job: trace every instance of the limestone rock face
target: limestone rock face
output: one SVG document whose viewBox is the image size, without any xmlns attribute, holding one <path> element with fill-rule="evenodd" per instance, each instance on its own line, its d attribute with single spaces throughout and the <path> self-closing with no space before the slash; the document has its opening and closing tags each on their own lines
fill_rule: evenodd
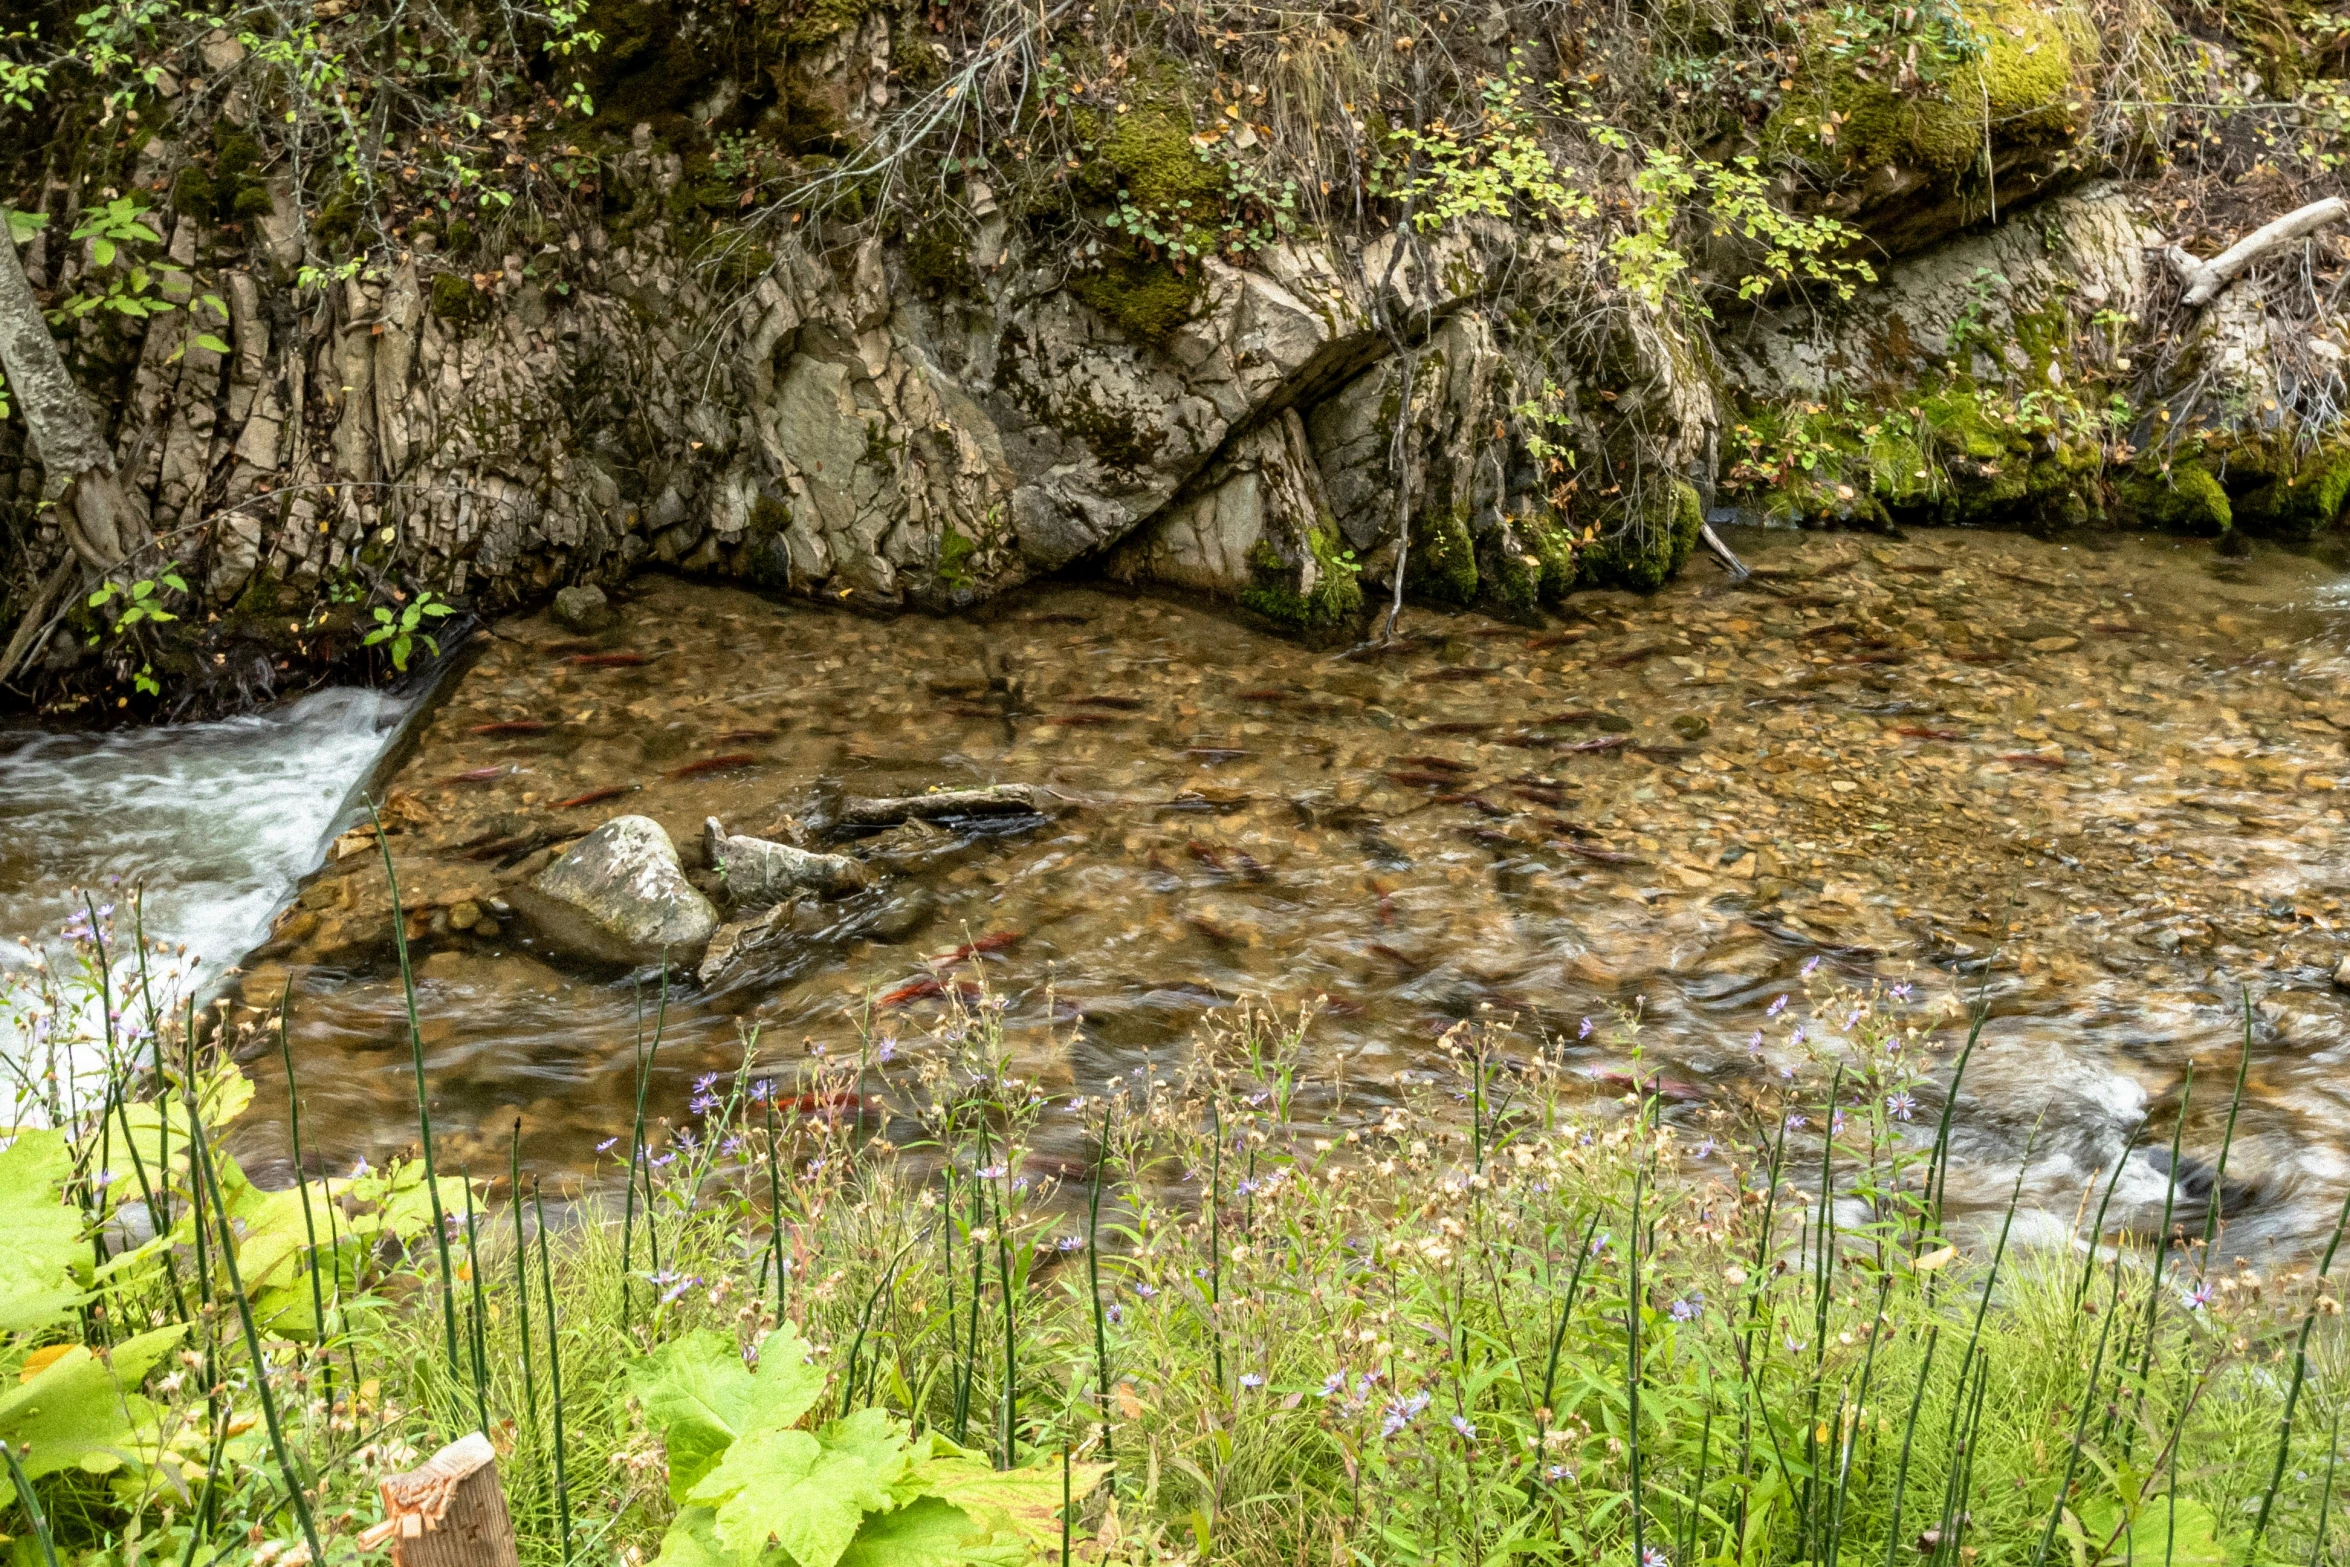
<svg viewBox="0 0 2350 1567">
<path fill-rule="evenodd" d="M 720 924 L 716 909 L 687 879 L 675 848 L 665 831 L 650 818 L 632 815 L 615 818 L 588 834 L 515 896 L 516 907 L 542 938 L 566 953 L 596 961 L 637 966 L 668 963 L 690 964 L 702 953 Z"/>
</svg>

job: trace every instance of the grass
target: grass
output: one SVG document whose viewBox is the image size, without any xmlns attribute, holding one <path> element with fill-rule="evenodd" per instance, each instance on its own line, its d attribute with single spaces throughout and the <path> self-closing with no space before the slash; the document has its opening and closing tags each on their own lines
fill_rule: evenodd
<svg viewBox="0 0 2350 1567">
<path fill-rule="evenodd" d="M 1199 1036 L 1188 1060 L 1071 1098 L 1018 1076 L 994 1003 L 957 1001 L 919 1038 L 848 1019 L 833 1050 L 785 1061 L 750 1037 L 737 1073 L 702 1079 L 673 1136 L 641 1108 L 605 1179 L 552 1213 L 532 1188 L 404 1167 L 274 1195 L 251 1190 L 230 1155 L 241 1037 L 219 1014 L 152 1012 L 107 1046 L 108 1078 L 26 1077 L 17 1113 L 72 1132 L 71 1199 L 102 1254 L 140 1190 L 156 1189 L 172 1237 L 113 1262 L 73 1313 L 8 1336 L 10 1364 L 70 1340 L 101 1346 L 186 1320 L 109 1459 L 35 1471 L 6 1519 L 21 1563 L 353 1559 L 376 1480 L 477 1426 L 493 1439 L 526 1563 L 635 1562 L 660 1554 L 673 1506 L 662 1437 L 633 1380 L 651 1349 L 711 1329 L 751 1351 L 777 1322 L 793 1324 L 827 1373 L 810 1424 L 876 1405 L 1009 1467 L 1114 1460 L 1112 1479 L 1063 1515 L 1068 1557 L 1105 1562 L 1814 1564 L 1818 1567 L 2301 1563 L 2344 1559 L 2336 1448 L 2349 1373 L 2324 1258 L 2266 1275 L 2224 1253 L 2224 1217 L 2181 1209 L 2167 1245 L 2107 1235 L 2093 1182 L 2073 1248 L 2009 1246 L 2014 1211 L 1946 1222 L 1939 1201 L 1963 1051 L 1933 1060 L 1934 1020 L 1899 992 L 1813 984 L 1756 1049 L 1781 1070 L 1770 1091 L 1702 1107 L 1668 1103 L 1640 1063 L 1637 1019 L 1614 1024 L 1639 1089 L 1613 1099 L 1506 1025 L 1464 1025 L 1378 1099 L 1345 1094 L 1313 1125 L 1296 1108 L 1311 1020 L 1246 1011 Z M 118 983 L 93 909 L 81 973 Z M 107 1179 L 128 1149 L 144 1174 Z"/>
</svg>

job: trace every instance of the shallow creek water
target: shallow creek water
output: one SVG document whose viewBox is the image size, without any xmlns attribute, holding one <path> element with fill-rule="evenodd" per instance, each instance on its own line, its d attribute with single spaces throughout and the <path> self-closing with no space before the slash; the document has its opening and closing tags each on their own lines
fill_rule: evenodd
<svg viewBox="0 0 2350 1567">
<path fill-rule="evenodd" d="M 2167 1148 L 2184 1068 L 2199 1066 L 2185 1147 L 2214 1157 L 2250 985 L 2255 1049 L 2228 1178 L 2235 1245 L 2308 1244 L 2329 1220 L 2344 1177 L 2346 998 L 2329 979 L 2344 950 L 2350 590 L 2317 562 L 2269 549 L 2236 563 L 2183 541 L 1917 532 L 1903 540 L 1770 532 L 1737 539 L 1758 575 L 1739 585 L 1702 561 L 1660 595 L 1579 594 L 1548 629 L 1416 611 L 1406 647 L 1369 659 L 1291 645 L 1205 609 L 1052 585 L 974 621 L 874 620 L 654 578 L 629 590 L 615 629 L 584 640 L 539 617 L 503 625 L 421 725 L 385 810 L 409 914 L 444 1164 L 499 1169 L 516 1115 L 534 1168 L 582 1174 L 627 1122 L 642 983 L 551 961 L 497 901 L 573 837 L 622 812 L 658 819 L 694 862 L 704 817 L 753 834 L 804 808 L 819 778 L 867 795 L 1014 780 L 1052 785 L 1083 803 L 1025 831 L 965 832 L 906 857 L 874 891 L 798 911 L 793 933 L 710 986 L 672 984 L 653 1110 L 682 1122 L 691 1078 L 734 1066 L 753 1027 L 769 1060 L 856 1048 L 850 1008 L 932 976 L 927 960 L 984 936 L 1017 936 L 981 957 L 1022 1066 L 1050 1089 L 1082 1093 L 1177 1051 L 1199 1021 L 1245 998 L 1328 1001 L 1307 1058 L 1324 1085 L 1345 1078 L 1350 1109 L 1375 1105 L 1460 1019 L 1506 1017 L 1595 1075 L 1624 1070 L 1623 1048 L 1581 1022 L 1637 1010 L 1646 1059 L 1719 1106 L 1770 1084 L 1797 1014 L 1769 1015 L 1815 957 L 1819 980 L 1912 982 L 1946 1058 L 1978 993 L 1992 1013 L 1958 1112 L 1956 1199 L 2000 1205 L 2037 1121 L 2027 1195 L 2042 1226 L 2073 1224 L 2084 1182 L 2150 1117 L 2113 1202 L 2115 1223 L 2153 1229 L 2166 1184 L 2146 1150 Z M 247 967 L 247 998 L 274 1000 L 290 975 L 305 1136 L 338 1161 L 412 1141 L 413 1093 L 381 860 L 362 834 L 344 837 Z M 874 1013 L 874 1028 L 917 1041 L 942 1003 L 922 995 Z M 249 1134 L 261 1159 L 283 1144 L 273 1056 Z"/>
</svg>

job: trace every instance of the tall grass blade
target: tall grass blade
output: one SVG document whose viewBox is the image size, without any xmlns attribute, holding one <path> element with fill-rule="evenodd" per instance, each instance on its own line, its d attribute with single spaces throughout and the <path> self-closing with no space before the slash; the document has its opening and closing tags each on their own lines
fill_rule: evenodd
<svg viewBox="0 0 2350 1567">
<path fill-rule="evenodd" d="M 454 1288 L 447 1220 L 439 1193 L 429 1106 L 425 1056 L 405 927 L 406 919 L 396 871 L 375 801 L 369 798 L 368 808 L 389 886 L 396 957 L 401 978 L 412 1057 L 419 1137 L 441 1274 L 440 1282 L 447 1356 L 454 1373 L 461 1379 L 466 1373 L 458 1349 Z"/>
</svg>

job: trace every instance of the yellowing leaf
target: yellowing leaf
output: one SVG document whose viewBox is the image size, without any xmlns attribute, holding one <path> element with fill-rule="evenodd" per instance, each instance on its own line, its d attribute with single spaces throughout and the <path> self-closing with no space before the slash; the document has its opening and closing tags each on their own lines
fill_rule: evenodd
<svg viewBox="0 0 2350 1567">
<path fill-rule="evenodd" d="M 28 1354 L 19 1371 L 19 1383 L 29 1383 L 49 1366 L 80 1345 L 68 1343 L 48 1346 L 34 1350 Z"/>
<path fill-rule="evenodd" d="M 839 1567 L 1002 1567 L 1024 1567 L 1033 1555 L 1029 1543 L 1015 1530 L 990 1531 L 962 1509 L 935 1496 L 925 1496 L 896 1511 L 868 1518 L 840 1562 Z"/>
<path fill-rule="evenodd" d="M 1923 1273 L 1937 1271 L 1947 1265 L 1955 1258 L 1956 1252 L 1955 1246 L 1947 1244 L 1935 1250 L 1918 1257 L 1913 1264 L 1915 1271 Z"/>
<path fill-rule="evenodd" d="M 1121 1413 L 1125 1418 L 1131 1420 L 1140 1419 L 1143 1412 L 1142 1407 L 1130 1383 L 1120 1382 L 1116 1388 L 1116 1400 Z"/>
<path fill-rule="evenodd" d="M 1000 1472 L 966 1458 L 932 1459 L 917 1467 L 916 1476 L 925 1491 L 955 1504 L 984 1526 L 1015 1529 L 1038 1548 L 1057 1550 L 1060 1540 L 1063 1473 L 1057 1461 Z M 1106 1464 L 1081 1463 L 1070 1466 L 1068 1495 L 1072 1505 L 1090 1493 L 1112 1467 Z"/>
</svg>

